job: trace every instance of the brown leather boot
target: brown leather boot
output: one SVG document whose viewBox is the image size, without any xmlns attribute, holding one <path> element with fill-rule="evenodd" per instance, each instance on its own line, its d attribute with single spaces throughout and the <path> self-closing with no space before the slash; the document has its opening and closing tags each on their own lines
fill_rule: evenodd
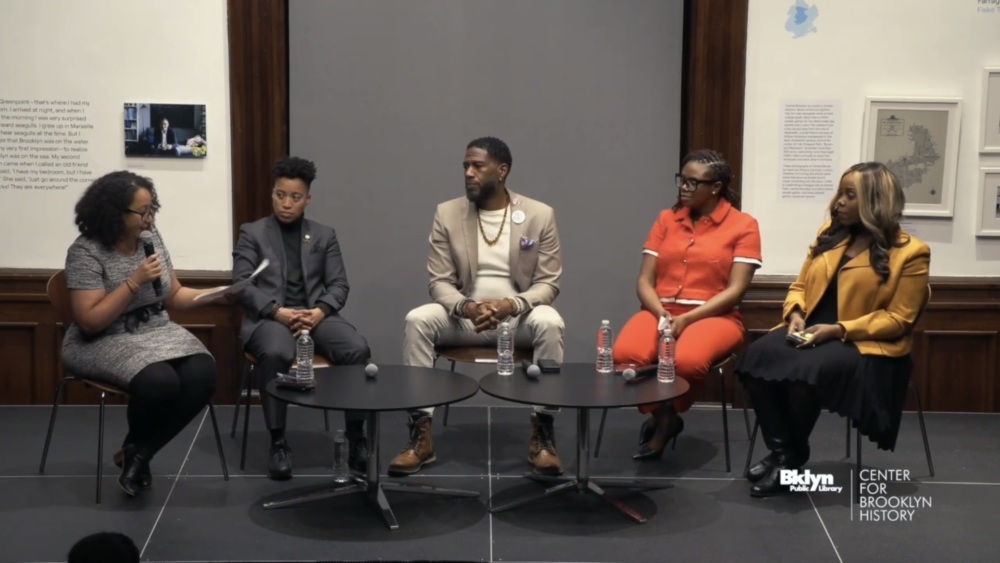
<svg viewBox="0 0 1000 563">
<path fill-rule="evenodd" d="M 552 416 L 540 413 L 531 413 L 531 436 L 529 444 L 529 461 L 532 465 L 534 472 L 544 475 L 550 475 L 557 476 L 563 473 L 561 462 L 556 451 Z"/>
<path fill-rule="evenodd" d="M 410 429 L 410 444 L 392 460 L 388 469 L 388 474 L 394 476 L 405 476 L 419 471 L 423 466 L 436 461 L 436 456 L 434 452 L 431 432 L 432 422 L 431 416 L 425 415 L 415 419 L 411 419 L 408 425 Z"/>
</svg>

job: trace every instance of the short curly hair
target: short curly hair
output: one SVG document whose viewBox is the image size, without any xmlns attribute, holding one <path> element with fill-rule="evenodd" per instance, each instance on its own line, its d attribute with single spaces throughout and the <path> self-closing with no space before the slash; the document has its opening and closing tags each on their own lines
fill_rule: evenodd
<svg viewBox="0 0 1000 563">
<path fill-rule="evenodd" d="M 303 181 L 309 190 L 316 176 L 316 167 L 313 162 L 303 158 L 292 156 L 286 156 L 279 159 L 274 165 L 272 171 L 273 179 L 276 183 L 279 178 L 299 179 Z"/>
<path fill-rule="evenodd" d="M 85 191 L 75 206 L 75 222 L 81 234 L 86 238 L 96 240 L 108 247 L 113 246 L 120 238 L 124 230 L 124 222 L 123 215 L 128 211 L 136 192 L 142 188 L 147 189 L 150 193 L 152 200 L 150 211 L 154 213 L 161 209 L 152 180 L 128 171 L 117 171 L 106 174 L 94 181 Z"/>
<path fill-rule="evenodd" d="M 512 156 L 509 148 L 507 144 L 499 138 L 487 136 L 478 138 L 471 141 L 467 144 L 467 149 L 477 148 L 485 151 L 494 160 L 500 164 L 506 164 L 508 169 L 512 168 Z"/>
</svg>

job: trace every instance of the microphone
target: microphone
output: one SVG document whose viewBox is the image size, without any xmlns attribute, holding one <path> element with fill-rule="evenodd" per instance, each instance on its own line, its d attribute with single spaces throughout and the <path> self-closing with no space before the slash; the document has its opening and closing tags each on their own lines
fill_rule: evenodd
<svg viewBox="0 0 1000 563">
<path fill-rule="evenodd" d="M 524 370 L 527 377 L 531 379 L 536 379 L 541 373 L 540 367 L 532 363 L 528 360 L 522 360 L 522 366 Z"/>
<path fill-rule="evenodd" d="M 655 373 L 658 365 L 654 365 L 649 366 L 645 366 L 638 369 L 630 368 L 625 369 L 622 373 L 622 377 L 626 382 L 630 383 L 639 381 Z"/>
<path fill-rule="evenodd" d="M 375 378 L 378 372 L 378 367 L 375 363 L 370 363 L 366 365 L 364 370 L 367 378 Z"/>
<path fill-rule="evenodd" d="M 155 253 L 155 250 L 153 242 L 153 236 L 151 232 L 147 230 L 141 232 L 139 236 L 143 246 L 145 256 L 148 257 Z M 152 283 L 153 288 L 156 296 L 161 298 L 163 291 L 162 286 L 162 282 L 160 278 L 156 278 Z"/>
</svg>

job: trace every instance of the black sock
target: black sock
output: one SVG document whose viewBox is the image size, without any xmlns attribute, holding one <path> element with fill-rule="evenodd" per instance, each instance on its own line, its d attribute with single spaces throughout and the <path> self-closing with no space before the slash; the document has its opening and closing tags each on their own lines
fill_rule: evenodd
<svg viewBox="0 0 1000 563">
<path fill-rule="evenodd" d="M 284 443 L 285 439 L 285 429 L 281 428 L 282 429 L 271 429 L 270 431 L 272 444 Z"/>
</svg>

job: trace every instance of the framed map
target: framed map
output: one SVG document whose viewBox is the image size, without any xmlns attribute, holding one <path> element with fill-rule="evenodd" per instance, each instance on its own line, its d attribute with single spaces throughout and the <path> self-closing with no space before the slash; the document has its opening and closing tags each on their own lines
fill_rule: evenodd
<svg viewBox="0 0 1000 563">
<path fill-rule="evenodd" d="M 1000 168 L 982 168 L 980 172 L 980 181 L 979 218 L 976 236 L 987 237 L 1000 237 Z"/>
<path fill-rule="evenodd" d="M 983 94 L 982 103 L 980 153 L 1000 154 L 1000 68 L 987 68 L 984 72 Z"/>
<path fill-rule="evenodd" d="M 959 138 L 961 100 L 956 98 L 890 98 L 868 97 L 865 112 L 862 145 L 862 160 L 882 162 L 893 171 L 902 184 L 906 197 L 905 216 L 952 217 L 954 206 Z"/>
</svg>

